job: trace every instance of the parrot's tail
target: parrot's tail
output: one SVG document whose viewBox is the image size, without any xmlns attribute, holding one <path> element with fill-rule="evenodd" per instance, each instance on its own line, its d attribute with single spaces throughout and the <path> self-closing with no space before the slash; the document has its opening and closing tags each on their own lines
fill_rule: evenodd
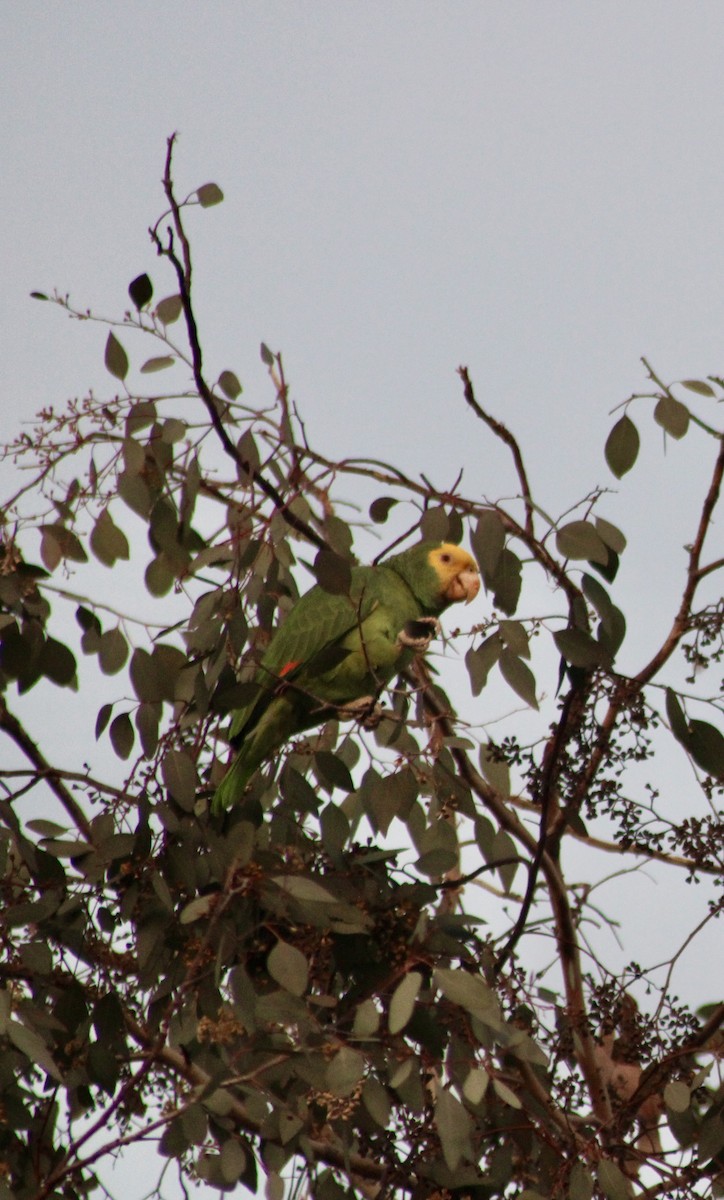
<svg viewBox="0 0 724 1200">
<path fill-rule="evenodd" d="M 222 813 L 240 800 L 255 768 L 253 764 L 249 764 L 242 753 L 238 753 L 215 792 L 211 806 L 212 813 L 218 815 Z"/>
</svg>

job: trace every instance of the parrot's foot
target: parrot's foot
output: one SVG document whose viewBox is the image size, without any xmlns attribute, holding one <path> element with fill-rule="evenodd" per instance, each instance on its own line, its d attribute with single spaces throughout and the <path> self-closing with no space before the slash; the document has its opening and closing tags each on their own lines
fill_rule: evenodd
<svg viewBox="0 0 724 1200">
<path fill-rule="evenodd" d="M 339 720 L 353 720 L 358 722 L 368 729 L 375 729 L 380 723 L 384 714 L 381 706 L 374 696 L 365 696 L 339 707 L 338 712 Z"/>
<path fill-rule="evenodd" d="M 439 634 L 441 629 L 440 622 L 434 617 L 421 617 L 417 619 L 408 621 L 398 635 L 397 640 L 402 647 L 423 654 L 428 648 L 433 638 Z"/>
</svg>

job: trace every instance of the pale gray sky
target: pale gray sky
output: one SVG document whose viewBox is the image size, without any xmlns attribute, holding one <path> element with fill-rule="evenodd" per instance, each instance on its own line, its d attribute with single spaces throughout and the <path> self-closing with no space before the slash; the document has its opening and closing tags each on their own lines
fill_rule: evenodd
<svg viewBox="0 0 724 1200">
<path fill-rule="evenodd" d="M 635 667 L 663 633 L 681 585 L 684 552 L 714 450 L 696 435 L 666 448 L 644 405 L 633 413 L 644 435 L 641 459 L 631 478 L 617 485 L 602 458 L 611 409 L 644 384 L 642 353 L 667 380 L 724 372 L 724 5 L 717 1 L 523 0 L 516 2 L 231 2 L 3 2 L 0 59 L 3 279 L 0 295 L 0 365 L 6 434 L 43 405 L 94 388 L 113 390 L 103 367 L 104 329 L 69 323 L 59 312 L 28 300 L 31 289 L 68 291 L 78 305 L 113 315 L 127 306 L 127 282 L 144 269 L 168 292 L 145 231 L 163 209 L 160 182 L 167 134 L 180 131 L 175 170 L 180 192 L 215 179 L 227 195 L 223 206 L 191 214 L 198 313 L 210 371 L 235 369 L 251 403 L 272 399 L 257 348 L 262 339 L 281 351 L 313 444 L 331 456 L 381 456 L 448 487 L 463 465 L 469 492 L 494 498 L 517 490 L 507 457 L 465 409 L 455 367 L 468 364 L 480 398 L 521 440 L 539 503 L 555 515 L 599 483 L 618 490 L 600 511 L 623 527 L 631 543 L 619 579 L 619 603 L 645 608 L 628 665 Z M 690 957 L 705 963 L 715 943 L 704 935 Z"/>
</svg>

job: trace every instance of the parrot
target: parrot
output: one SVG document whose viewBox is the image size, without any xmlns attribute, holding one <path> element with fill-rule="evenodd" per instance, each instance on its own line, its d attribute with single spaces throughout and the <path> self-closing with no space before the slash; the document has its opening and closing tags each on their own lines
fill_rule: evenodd
<svg viewBox="0 0 724 1200">
<path fill-rule="evenodd" d="M 440 627 L 437 618 L 451 603 L 474 600 L 481 586 L 478 565 L 467 551 L 455 543 L 424 541 L 375 565 L 352 567 L 348 594 L 333 593 L 316 584 L 298 600 L 271 639 L 253 680 L 257 690 L 247 704 L 233 712 L 228 738 L 237 753 L 213 797 L 212 810 L 218 814 L 240 800 L 255 770 L 290 738 L 331 718 L 369 715 L 382 689 L 408 665 L 415 653 L 424 652 Z"/>
</svg>

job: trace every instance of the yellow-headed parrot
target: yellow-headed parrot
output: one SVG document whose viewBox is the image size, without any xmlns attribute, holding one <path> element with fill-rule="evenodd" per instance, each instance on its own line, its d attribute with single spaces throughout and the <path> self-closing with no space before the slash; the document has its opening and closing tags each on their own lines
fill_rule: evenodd
<svg viewBox="0 0 724 1200">
<path fill-rule="evenodd" d="M 370 708 L 384 686 L 409 663 L 413 654 L 426 649 L 439 627 L 437 618 L 452 602 L 471 601 L 479 592 L 480 578 L 477 564 L 467 551 L 453 543 L 423 542 L 376 565 L 352 567 L 349 594 L 331 593 L 317 584 L 300 598 L 270 642 L 255 677 L 257 691 L 246 706 L 233 712 L 229 738 L 237 754 L 216 792 L 212 806 L 217 813 L 240 799 L 254 771 L 291 737 L 357 705 L 361 714 L 367 704 Z"/>
</svg>

